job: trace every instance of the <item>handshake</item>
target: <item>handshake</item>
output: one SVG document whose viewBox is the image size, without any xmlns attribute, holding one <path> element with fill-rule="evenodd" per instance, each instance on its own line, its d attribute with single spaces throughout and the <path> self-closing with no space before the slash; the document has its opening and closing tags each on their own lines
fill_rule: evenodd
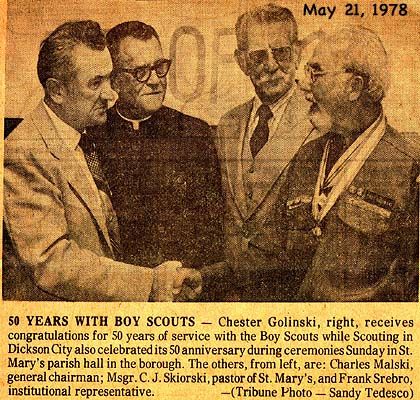
<svg viewBox="0 0 420 400">
<path fill-rule="evenodd" d="M 150 301 L 159 302 L 184 301 L 194 300 L 201 292 L 202 288 L 202 277 L 200 272 L 194 269 L 182 267 L 181 261 L 167 261 L 154 268 L 154 273 L 152 289 L 150 297 Z"/>
</svg>

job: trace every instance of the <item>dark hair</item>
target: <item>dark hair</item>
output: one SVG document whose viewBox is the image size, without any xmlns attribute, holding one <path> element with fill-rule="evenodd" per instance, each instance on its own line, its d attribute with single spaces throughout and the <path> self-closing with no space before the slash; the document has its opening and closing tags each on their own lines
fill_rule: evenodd
<svg viewBox="0 0 420 400">
<path fill-rule="evenodd" d="M 151 26 L 144 23 L 140 21 L 128 21 L 117 25 L 108 31 L 106 38 L 106 42 L 112 58 L 114 65 L 118 62 L 119 51 L 119 47 L 122 40 L 127 37 L 131 37 L 145 41 L 150 39 L 154 36 L 159 42 L 159 37 L 155 29 Z"/>
<path fill-rule="evenodd" d="M 104 50 L 106 45 L 105 36 L 98 23 L 90 20 L 84 21 L 73 21 L 64 23 L 57 28 L 46 38 L 41 42 L 37 66 L 38 77 L 44 89 L 48 78 L 55 78 L 68 82 L 75 74 L 74 68 L 72 63 L 71 52 L 76 45 L 83 44 L 94 50 Z"/>
<path fill-rule="evenodd" d="M 247 50 L 248 44 L 248 28 L 251 23 L 267 24 L 270 23 L 290 23 L 290 43 L 293 44 L 298 41 L 298 32 L 297 23 L 293 14 L 288 8 L 283 7 L 270 3 L 253 9 L 245 13 L 238 17 L 235 27 L 238 50 Z"/>
</svg>

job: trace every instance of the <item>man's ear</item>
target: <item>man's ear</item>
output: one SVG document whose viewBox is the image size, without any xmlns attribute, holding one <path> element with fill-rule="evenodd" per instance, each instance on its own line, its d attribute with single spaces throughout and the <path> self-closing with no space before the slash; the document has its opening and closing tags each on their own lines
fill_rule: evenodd
<svg viewBox="0 0 420 400">
<path fill-rule="evenodd" d="M 243 51 L 236 49 L 234 55 L 237 62 L 239 66 L 245 75 L 249 76 L 249 71 L 248 64 L 246 59 L 246 55 Z"/>
<path fill-rule="evenodd" d="M 353 75 L 350 82 L 350 86 L 349 99 L 351 101 L 355 101 L 359 99 L 362 94 L 364 86 L 365 86 L 364 78 L 362 76 L 358 75 Z"/>
<path fill-rule="evenodd" d="M 45 90 L 48 97 L 52 99 L 54 103 L 58 104 L 62 104 L 64 100 L 64 98 L 67 93 L 67 89 L 63 83 L 59 80 L 54 78 L 48 78 L 45 85 Z"/>
</svg>

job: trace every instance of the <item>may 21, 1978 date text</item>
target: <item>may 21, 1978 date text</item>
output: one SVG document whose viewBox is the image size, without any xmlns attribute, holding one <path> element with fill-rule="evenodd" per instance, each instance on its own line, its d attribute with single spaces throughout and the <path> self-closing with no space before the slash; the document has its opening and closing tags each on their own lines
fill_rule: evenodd
<svg viewBox="0 0 420 400">
<path fill-rule="evenodd" d="M 334 16 L 336 12 L 340 13 L 341 12 L 347 16 L 355 16 L 364 17 L 368 14 L 375 16 L 408 16 L 408 3 L 374 3 L 367 6 L 355 2 L 353 3 L 347 3 L 340 7 L 333 5 L 321 5 L 305 3 L 303 6 L 303 16 L 317 16 L 326 17 L 330 19 Z"/>
</svg>

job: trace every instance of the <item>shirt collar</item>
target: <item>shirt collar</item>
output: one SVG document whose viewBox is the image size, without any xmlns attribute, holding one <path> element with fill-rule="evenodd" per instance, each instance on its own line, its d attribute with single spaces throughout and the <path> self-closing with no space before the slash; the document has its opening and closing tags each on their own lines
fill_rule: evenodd
<svg viewBox="0 0 420 400">
<path fill-rule="evenodd" d="M 341 135 L 345 142 L 345 149 L 351 148 L 355 142 L 358 146 L 361 142 L 365 142 L 366 137 L 377 135 L 379 135 L 384 132 L 384 127 L 386 123 L 386 119 L 383 113 L 383 110 L 381 110 L 380 114 L 374 122 L 367 128 L 362 132 L 358 132 L 354 133 L 347 138 Z M 328 138 L 332 138 L 335 134 L 333 132 L 329 132 L 327 135 Z"/>
<path fill-rule="evenodd" d="M 270 109 L 274 116 L 281 109 L 290 98 L 294 92 L 296 87 L 295 83 L 285 95 L 284 95 L 278 100 L 274 103 L 269 105 Z M 254 97 L 253 109 L 255 113 L 262 104 L 262 103 L 258 96 Z"/>
<path fill-rule="evenodd" d="M 43 100 L 43 104 L 56 130 L 58 135 L 63 141 L 67 146 L 70 150 L 75 150 L 80 140 L 81 134 L 76 130 L 65 122 L 55 113 L 51 109 Z"/>
<path fill-rule="evenodd" d="M 126 117 L 121 114 L 116 106 L 115 108 L 118 115 L 124 120 L 130 123 L 132 126 L 134 130 L 139 130 L 140 123 L 145 121 L 149 119 L 152 116 L 150 115 L 142 119 L 130 119 Z"/>
</svg>

